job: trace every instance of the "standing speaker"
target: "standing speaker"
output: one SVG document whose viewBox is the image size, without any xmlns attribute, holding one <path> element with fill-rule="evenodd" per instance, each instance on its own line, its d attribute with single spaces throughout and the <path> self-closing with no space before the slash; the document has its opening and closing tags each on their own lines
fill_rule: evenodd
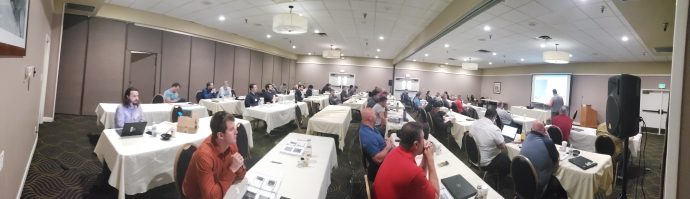
<svg viewBox="0 0 690 199">
<path fill-rule="evenodd" d="M 640 78 L 636 76 L 625 74 L 611 76 L 608 81 L 608 94 L 606 110 L 606 120 L 608 132 L 619 138 L 627 138 L 638 134 L 639 128 L 639 121 L 641 82 Z"/>
<path fill-rule="evenodd" d="M 388 82 L 388 86 L 393 86 L 393 80 L 389 80 Z"/>
</svg>

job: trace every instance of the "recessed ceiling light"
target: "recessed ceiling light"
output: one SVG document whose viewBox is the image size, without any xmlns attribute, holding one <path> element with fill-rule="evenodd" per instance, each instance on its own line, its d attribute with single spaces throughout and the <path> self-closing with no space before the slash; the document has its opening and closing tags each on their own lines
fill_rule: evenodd
<svg viewBox="0 0 690 199">
<path fill-rule="evenodd" d="M 340 56 L 344 56 L 345 55 L 341 53 Z"/>
<path fill-rule="evenodd" d="M 296 46 L 292 46 L 293 49 L 297 47 Z"/>
<path fill-rule="evenodd" d="M 486 31 L 490 31 L 491 29 L 491 27 L 487 26 L 485 26 L 484 29 Z"/>
<path fill-rule="evenodd" d="M 219 20 L 222 21 L 226 20 L 225 19 L 225 17 L 221 15 L 220 17 L 219 15 Z"/>
<path fill-rule="evenodd" d="M 448 63 L 445 63 L 445 65 L 448 65 Z"/>
<path fill-rule="evenodd" d="M 466 57 L 464 60 L 463 58 L 463 61 L 467 61 Z"/>
<path fill-rule="evenodd" d="M 413 59 L 414 62 L 416 62 L 416 59 Z"/>
<path fill-rule="evenodd" d="M 572 57 L 572 54 L 569 54 L 569 57 Z"/>
<path fill-rule="evenodd" d="M 623 41 L 628 41 L 628 37 L 625 36 L 623 37 L 622 38 Z"/>
<path fill-rule="evenodd" d="M 308 53 L 308 55 L 311 55 L 311 53 Z"/>
<path fill-rule="evenodd" d="M 377 49 L 377 52 L 380 52 L 380 49 Z"/>
<path fill-rule="evenodd" d="M 375 56 L 375 58 L 380 58 L 377 56 Z"/>
<path fill-rule="evenodd" d="M 379 39 L 382 40 L 385 38 L 382 36 L 380 36 Z"/>
<path fill-rule="evenodd" d="M 271 35 L 270 34 L 265 37 L 270 38 L 271 38 Z"/>
<path fill-rule="evenodd" d="M 314 30 L 314 33 L 319 33 L 319 30 Z"/>
<path fill-rule="evenodd" d="M 543 48 L 546 46 L 543 44 L 542 43 L 540 47 Z"/>
<path fill-rule="evenodd" d="M 444 45 L 446 48 L 450 46 L 447 44 Z"/>
<path fill-rule="evenodd" d="M 493 54 L 494 56 L 498 54 L 494 52 Z"/>
<path fill-rule="evenodd" d="M 522 59 L 521 57 L 521 61 L 524 61 L 523 57 Z"/>
<path fill-rule="evenodd" d="M 302 14 L 299 14 L 299 16 L 302 16 Z"/>
<path fill-rule="evenodd" d="M 425 56 L 428 56 L 428 54 L 425 54 Z"/>
<path fill-rule="evenodd" d="M 492 65 L 492 62 L 489 62 L 490 65 Z"/>
</svg>

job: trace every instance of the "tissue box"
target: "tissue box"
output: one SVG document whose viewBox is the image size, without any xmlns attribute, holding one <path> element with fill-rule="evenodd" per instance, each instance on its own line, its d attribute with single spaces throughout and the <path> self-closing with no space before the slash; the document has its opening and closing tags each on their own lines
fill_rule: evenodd
<svg viewBox="0 0 690 199">
<path fill-rule="evenodd" d="M 197 113 L 193 113 L 191 117 L 179 117 L 177 127 L 177 131 L 180 132 L 194 134 L 196 133 L 199 127 L 199 117 Z"/>
</svg>

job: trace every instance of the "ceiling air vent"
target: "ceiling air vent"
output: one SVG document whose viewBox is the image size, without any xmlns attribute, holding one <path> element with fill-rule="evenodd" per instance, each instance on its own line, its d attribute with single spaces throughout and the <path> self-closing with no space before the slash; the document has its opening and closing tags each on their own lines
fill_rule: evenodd
<svg viewBox="0 0 690 199">
<path fill-rule="evenodd" d="M 458 60 L 454 58 L 449 58 L 447 59 L 453 61 Z"/>
<path fill-rule="evenodd" d="M 660 53 L 669 52 L 673 52 L 673 47 L 657 47 L 653 49 L 656 51 L 654 52 Z"/>
<path fill-rule="evenodd" d="M 550 36 L 544 35 L 543 36 L 539 36 L 534 39 L 540 40 L 547 41 L 548 41 L 552 39 Z"/>
<path fill-rule="evenodd" d="M 95 8 L 94 6 L 83 5 L 77 4 L 67 3 L 65 9 L 79 11 L 88 12 L 92 12 L 96 9 Z"/>
<path fill-rule="evenodd" d="M 313 33 L 315 36 L 320 37 L 326 37 L 329 36 L 325 33 Z"/>
<path fill-rule="evenodd" d="M 492 51 L 481 49 L 479 50 L 475 51 L 477 52 L 484 53 L 489 53 Z"/>
</svg>

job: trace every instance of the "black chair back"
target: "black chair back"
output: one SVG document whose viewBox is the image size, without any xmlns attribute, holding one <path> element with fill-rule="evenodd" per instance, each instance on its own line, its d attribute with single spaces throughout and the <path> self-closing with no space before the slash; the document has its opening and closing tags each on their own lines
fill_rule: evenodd
<svg viewBox="0 0 690 199">
<path fill-rule="evenodd" d="M 198 148 L 194 143 L 189 143 L 184 145 L 180 148 L 178 152 L 175 160 L 174 171 L 174 181 L 180 197 L 178 198 L 184 199 L 186 198 L 183 193 L 182 189 L 182 185 L 185 178 L 188 167 L 193 155 Z"/>
<path fill-rule="evenodd" d="M 458 108 L 454 102 L 451 102 L 451 108 L 450 109 L 454 112 L 459 113 L 458 109 L 456 108 Z"/>
<path fill-rule="evenodd" d="M 152 101 L 153 104 L 157 104 L 164 103 L 164 99 L 162 95 L 160 94 L 156 94 L 158 95 L 155 95 Z"/>
<path fill-rule="evenodd" d="M 469 133 L 468 132 L 465 136 L 465 142 L 466 152 L 468 156 L 468 158 L 471 164 L 473 164 L 477 165 L 477 169 L 478 167 L 481 172 L 481 167 L 479 167 L 480 163 L 481 157 L 479 150 L 479 147 L 473 135 Z"/>
<path fill-rule="evenodd" d="M 466 94 L 467 101 L 468 103 L 471 102 L 470 96 L 467 96 Z"/>
<path fill-rule="evenodd" d="M 174 105 L 171 112 L 171 120 L 173 123 L 178 121 L 179 116 L 180 118 L 180 113 L 184 113 L 182 107 L 178 106 L 180 105 Z"/>
<path fill-rule="evenodd" d="M 517 155 L 519 156 L 514 157 L 512 161 L 510 166 L 512 175 L 512 179 L 514 184 L 515 191 L 519 199 L 520 198 L 526 199 L 529 198 L 537 198 L 540 194 L 537 189 L 539 184 L 537 174 L 532 164 L 529 159 L 521 155 Z"/>
<path fill-rule="evenodd" d="M 420 109 L 421 113 L 421 119 L 423 123 L 428 123 L 427 120 L 427 114 L 425 110 L 424 109 Z"/>
<path fill-rule="evenodd" d="M 563 140 L 563 136 L 561 131 L 559 127 L 555 126 L 550 126 L 547 130 L 548 133 L 551 138 L 552 141 L 556 144 L 561 144 Z"/>
<path fill-rule="evenodd" d="M 430 133 L 433 134 L 434 134 L 434 126 L 433 121 L 431 117 L 429 112 L 427 112 L 426 115 L 427 123 L 429 124 L 430 128 Z"/>
<path fill-rule="evenodd" d="M 196 96 L 197 103 L 199 103 L 202 98 L 203 100 L 203 93 L 201 91 L 197 91 Z"/>
<path fill-rule="evenodd" d="M 302 113 L 300 107 L 297 105 L 295 105 L 295 119 L 297 123 L 299 129 L 303 125 L 302 122 Z"/>
<path fill-rule="evenodd" d="M 358 138 L 360 146 L 360 150 L 362 154 L 362 165 L 365 171 L 366 170 L 368 169 L 368 159 L 370 159 L 371 158 L 362 147 L 361 137 L 358 136 Z M 361 129 L 361 124 L 357 131 L 358 133 Z M 366 177 L 365 180 L 367 180 Z"/>
<path fill-rule="evenodd" d="M 468 110 L 468 112 L 471 118 L 475 119 L 479 119 L 479 117 L 478 113 L 473 107 L 469 107 Z"/>
<path fill-rule="evenodd" d="M 237 99 L 237 96 L 235 90 L 231 90 L 231 94 L 233 98 Z"/>
<path fill-rule="evenodd" d="M 247 132 L 243 124 L 238 122 L 237 122 L 236 126 L 238 133 L 236 138 L 236 142 L 238 149 L 239 153 L 246 159 L 249 159 L 250 156 L 249 151 L 248 137 Z"/>
<path fill-rule="evenodd" d="M 497 127 L 498 126 L 502 131 L 504 124 L 502 122 L 501 118 L 497 116 L 495 122 Z"/>
<path fill-rule="evenodd" d="M 595 149 L 597 153 L 609 155 L 611 156 L 615 155 L 615 146 L 614 142 L 610 137 L 601 135 L 603 136 L 598 136 L 595 142 Z"/>
</svg>

